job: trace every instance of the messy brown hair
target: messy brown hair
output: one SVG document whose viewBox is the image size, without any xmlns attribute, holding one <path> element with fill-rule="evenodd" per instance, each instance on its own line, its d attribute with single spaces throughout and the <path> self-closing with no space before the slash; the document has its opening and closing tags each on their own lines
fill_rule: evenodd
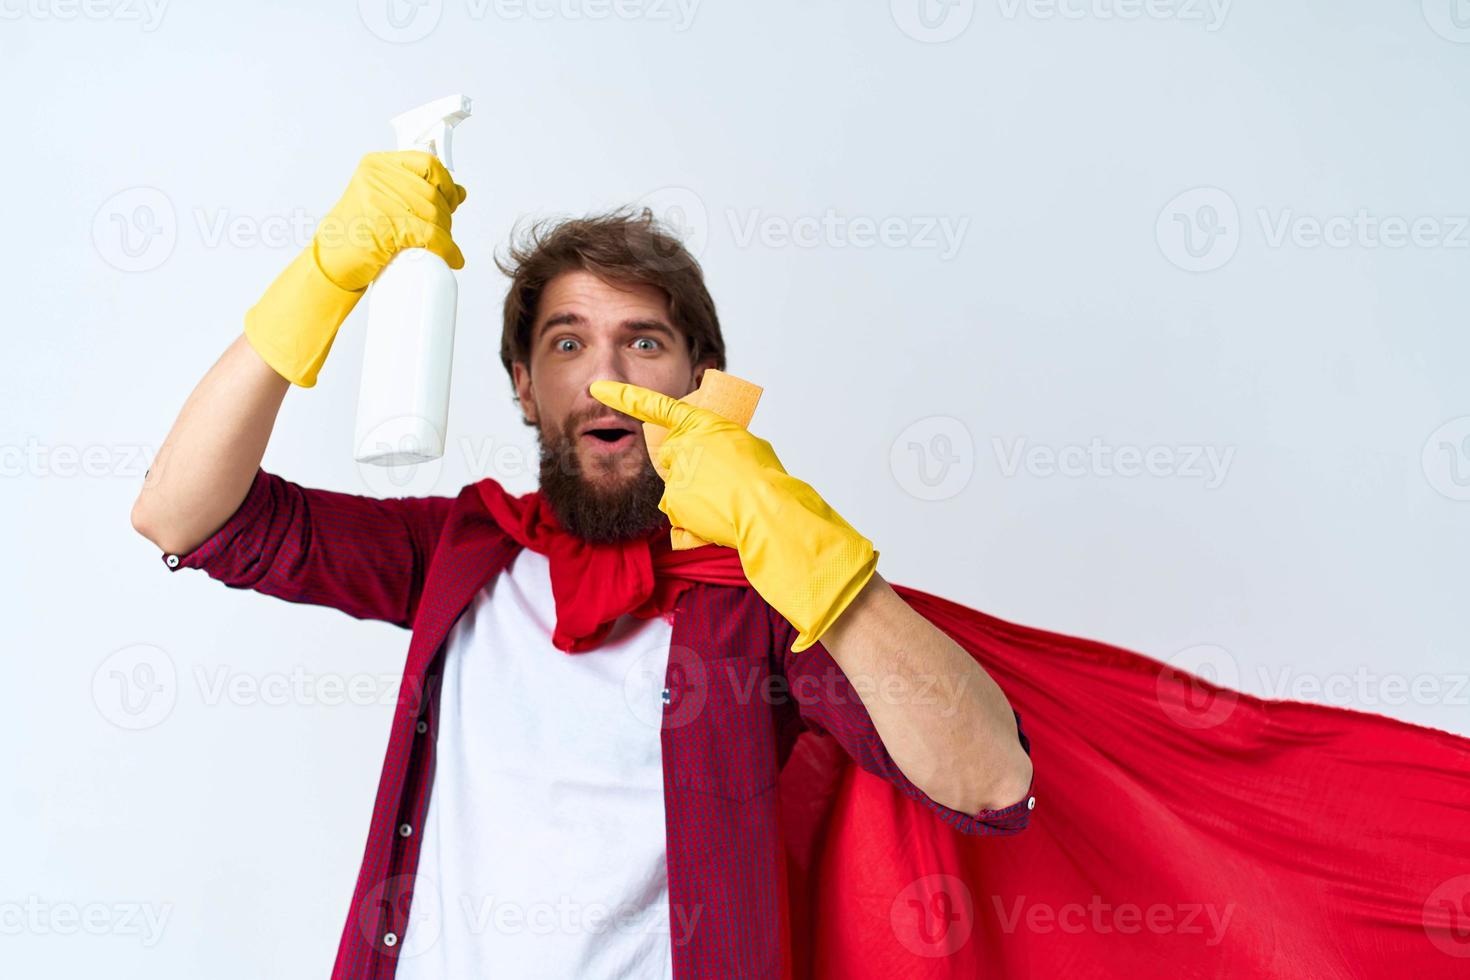
<svg viewBox="0 0 1470 980">
<path fill-rule="evenodd" d="M 549 282 L 561 273 L 585 270 L 615 284 L 649 284 L 666 293 L 673 324 L 686 338 L 692 363 L 713 359 L 718 370 L 725 368 L 725 348 L 715 305 L 705 285 L 701 267 L 676 236 L 664 228 L 650 209 L 623 208 L 603 214 L 571 219 L 545 219 L 513 234 L 507 258 L 496 257 L 497 267 L 512 280 L 504 302 L 501 358 L 506 371 L 513 376 L 512 363 L 519 361 L 529 364 L 531 334 L 541 295 Z"/>
</svg>

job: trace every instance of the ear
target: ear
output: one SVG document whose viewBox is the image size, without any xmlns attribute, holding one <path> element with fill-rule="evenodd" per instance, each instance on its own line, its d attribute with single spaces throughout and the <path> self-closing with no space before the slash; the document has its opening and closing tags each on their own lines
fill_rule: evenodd
<svg viewBox="0 0 1470 980">
<path fill-rule="evenodd" d="M 716 367 L 717 361 L 713 358 L 708 358 L 695 365 L 694 372 L 693 386 L 690 391 L 696 390 L 702 385 L 705 370 Z"/>
<path fill-rule="evenodd" d="M 536 426 L 539 421 L 536 406 L 534 392 L 532 388 L 529 370 L 526 364 L 521 361 L 513 361 L 512 366 L 513 380 L 517 398 L 526 424 Z"/>
</svg>

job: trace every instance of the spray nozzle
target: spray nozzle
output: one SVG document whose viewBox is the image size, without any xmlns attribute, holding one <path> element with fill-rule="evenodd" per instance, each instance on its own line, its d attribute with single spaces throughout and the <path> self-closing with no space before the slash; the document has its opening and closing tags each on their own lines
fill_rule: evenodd
<svg viewBox="0 0 1470 980">
<path fill-rule="evenodd" d="M 436 156 L 448 169 L 452 169 L 450 136 L 453 127 L 471 115 L 471 103 L 468 97 L 457 94 L 439 99 L 398 115 L 390 121 L 395 131 L 398 150 L 424 150 Z"/>
</svg>

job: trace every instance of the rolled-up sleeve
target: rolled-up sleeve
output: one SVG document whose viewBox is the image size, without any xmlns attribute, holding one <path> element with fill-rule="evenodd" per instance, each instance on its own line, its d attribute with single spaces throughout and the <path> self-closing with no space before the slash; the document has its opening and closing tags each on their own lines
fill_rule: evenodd
<svg viewBox="0 0 1470 980">
<path fill-rule="evenodd" d="M 833 736 L 860 768 L 885 780 L 935 813 L 943 822 L 963 833 L 977 835 L 1011 835 L 1026 829 L 1034 803 L 1035 775 L 1020 801 L 1002 808 L 966 813 L 938 803 L 905 776 L 888 753 L 859 694 L 820 641 L 800 653 L 789 652 L 797 631 L 772 611 L 778 627 L 777 651 L 784 651 L 784 673 L 804 726 Z M 1032 748 L 1018 712 L 1013 707 L 1019 742 L 1029 756 Z"/>
<path fill-rule="evenodd" d="M 249 589 L 289 601 L 332 607 L 356 618 L 386 621 L 407 629 L 412 624 L 430 559 L 454 499 L 445 497 L 379 499 L 304 487 L 259 469 L 243 501 L 222 527 L 188 553 L 161 555 L 168 569 L 196 568 L 232 588 Z"/>
</svg>

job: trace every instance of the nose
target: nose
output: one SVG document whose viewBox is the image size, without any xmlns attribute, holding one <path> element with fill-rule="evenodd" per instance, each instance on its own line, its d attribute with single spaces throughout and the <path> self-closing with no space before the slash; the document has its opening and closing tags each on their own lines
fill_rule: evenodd
<svg viewBox="0 0 1470 980">
<path fill-rule="evenodd" d="M 636 432 L 640 425 L 639 421 L 611 407 L 592 396 L 589 389 L 593 381 L 606 380 L 626 383 L 624 372 L 609 371 L 593 373 L 589 376 L 578 398 L 574 414 L 578 426 L 588 423 L 595 419 L 600 419 L 612 416 L 633 426 Z"/>
<path fill-rule="evenodd" d="M 608 408 L 590 394 L 590 386 L 594 381 L 605 380 L 623 383 L 630 383 L 631 379 L 619 355 L 620 351 L 611 345 L 599 345 L 593 357 L 588 358 L 589 371 L 583 384 L 580 401 L 604 411 Z"/>
</svg>

